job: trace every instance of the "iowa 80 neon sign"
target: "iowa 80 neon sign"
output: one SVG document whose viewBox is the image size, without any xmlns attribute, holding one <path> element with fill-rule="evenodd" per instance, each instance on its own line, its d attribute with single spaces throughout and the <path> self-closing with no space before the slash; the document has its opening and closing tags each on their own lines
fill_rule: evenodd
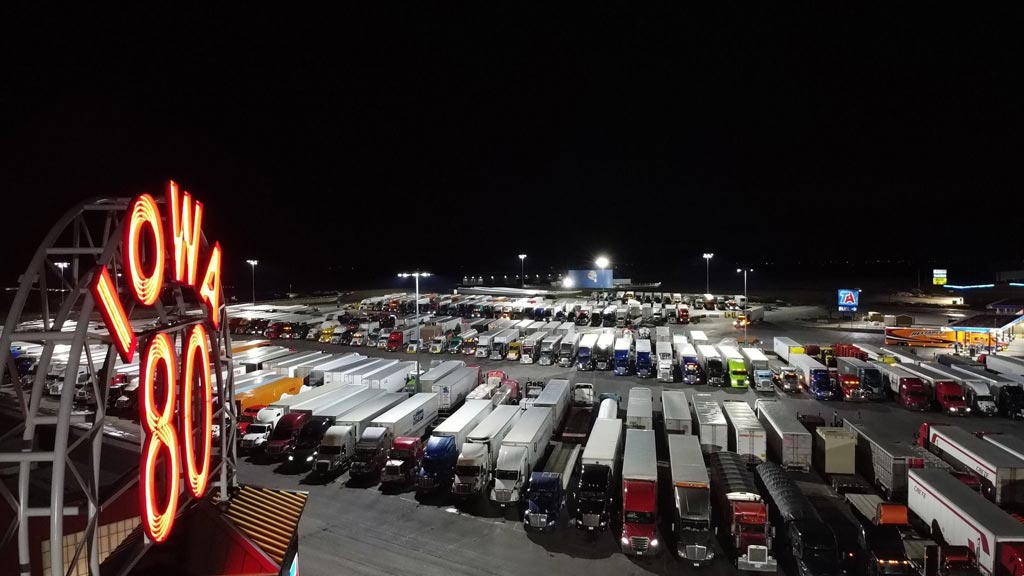
<svg viewBox="0 0 1024 576">
<path fill-rule="evenodd" d="M 148 194 L 140 195 L 131 202 L 125 219 L 122 255 L 130 292 L 139 304 L 147 307 L 156 304 L 164 287 L 174 285 L 193 289 L 207 311 L 206 321 L 190 326 L 184 334 L 180 359 L 169 333 L 160 332 L 145 338 L 140 365 L 140 422 L 145 432 L 140 465 L 140 487 L 142 526 L 148 538 L 161 543 L 171 534 L 177 510 L 180 477 L 184 473 L 186 488 L 193 497 L 201 497 L 206 491 L 210 471 L 213 416 L 209 326 L 215 331 L 220 325 L 221 251 L 219 243 L 214 243 L 208 251 L 202 276 L 198 274 L 202 233 L 203 205 L 170 181 L 166 199 L 167 218 L 162 222 L 156 200 Z M 101 265 L 94 276 L 92 292 L 119 355 L 126 363 L 131 362 L 139 345 L 107 268 Z M 192 433 L 197 419 L 201 421 L 199 446 Z M 194 394 L 199 394 L 199 414 L 194 414 Z M 161 478 L 163 482 L 162 495 L 158 483 Z M 167 266 L 168 254 L 173 265 Z"/>
</svg>

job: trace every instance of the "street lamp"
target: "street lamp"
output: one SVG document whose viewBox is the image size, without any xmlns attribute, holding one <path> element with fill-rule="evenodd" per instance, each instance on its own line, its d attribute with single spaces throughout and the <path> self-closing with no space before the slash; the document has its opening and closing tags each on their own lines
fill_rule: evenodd
<svg viewBox="0 0 1024 576">
<path fill-rule="evenodd" d="M 428 272 L 417 271 L 412 273 L 400 273 L 396 275 L 400 278 L 414 277 L 415 281 L 415 296 L 416 334 L 416 384 L 418 392 L 421 373 L 420 368 L 419 353 L 421 345 L 420 340 L 420 326 L 422 322 L 419 318 L 419 279 L 422 277 L 428 277 L 432 274 Z"/>
<path fill-rule="evenodd" d="M 567 276 L 563 279 L 562 284 L 563 288 L 567 289 L 572 288 L 574 284 L 572 278 Z"/>
<path fill-rule="evenodd" d="M 255 307 L 255 268 L 258 264 L 258 260 L 250 259 L 245 261 L 251 266 L 252 270 L 252 303 Z"/>
<path fill-rule="evenodd" d="M 608 258 L 604 256 L 601 256 L 596 259 L 595 263 L 599 268 L 603 270 L 607 268 L 610 263 Z"/>
<path fill-rule="evenodd" d="M 745 345 L 747 338 L 747 327 L 749 324 L 749 318 L 746 313 L 748 301 L 747 292 L 747 274 L 754 271 L 752 268 L 737 268 L 737 273 L 743 272 L 744 282 L 744 301 L 742 310 L 744 318 L 744 339 Z"/>
<path fill-rule="evenodd" d="M 65 261 L 61 261 L 59 262 L 55 262 L 54 265 L 61 270 L 62 285 L 61 290 L 61 307 L 64 303 L 64 285 L 65 281 L 64 272 L 66 268 L 70 266 L 70 263 Z"/>
<path fill-rule="evenodd" d="M 709 277 L 710 261 L 714 255 L 713 253 L 703 253 L 703 257 L 706 261 L 706 293 L 710 295 L 709 281 Z"/>
<path fill-rule="evenodd" d="M 525 288 L 525 260 L 528 254 L 519 254 L 518 257 L 521 262 L 521 267 L 522 287 Z"/>
</svg>

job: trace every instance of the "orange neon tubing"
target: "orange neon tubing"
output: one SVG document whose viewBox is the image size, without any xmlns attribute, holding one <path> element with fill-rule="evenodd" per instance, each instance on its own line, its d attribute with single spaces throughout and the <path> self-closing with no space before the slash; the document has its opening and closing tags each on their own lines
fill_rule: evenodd
<svg viewBox="0 0 1024 576">
<path fill-rule="evenodd" d="M 142 194 L 133 201 L 128 212 L 128 221 L 125 228 L 125 241 L 122 249 L 132 289 L 138 301 L 147 306 L 153 305 L 158 298 L 162 288 L 165 262 L 165 252 L 163 232 L 156 201 L 150 194 Z M 154 270 L 149 274 L 143 268 L 140 253 L 144 230 L 148 227 L 154 239 L 152 252 L 148 255 Z"/>
<path fill-rule="evenodd" d="M 140 467 L 142 522 L 146 535 L 155 542 L 163 542 L 170 534 L 174 524 L 178 500 L 180 468 L 180 457 L 177 436 L 173 421 L 175 401 L 175 385 L 176 361 L 174 349 L 169 336 L 164 333 L 157 333 L 147 344 L 142 362 L 141 384 L 142 400 L 140 404 L 140 421 L 146 434 L 143 449 L 144 464 Z M 166 505 L 161 510 L 155 493 L 157 474 L 158 456 L 161 450 L 167 452 L 163 464 L 166 475 Z M 166 390 L 163 406 L 155 406 L 155 387 L 158 371 L 163 373 Z"/>
<path fill-rule="evenodd" d="M 115 346 L 122 360 L 126 363 L 131 363 L 138 343 L 136 336 L 131 326 L 111 278 L 108 269 L 104 266 L 100 266 L 95 273 L 91 289 L 94 300 L 98 305 L 102 317 Z"/>
<path fill-rule="evenodd" d="M 188 192 L 180 191 L 177 183 L 171 180 L 168 187 L 167 203 L 170 214 L 170 224 L 169 235 L 173 239 L 174 253 L 174 276 L 176 281 L 186 283 L 190 286 L 196 285 L 198 258 L 201 241 L 201 230 L 203 211 L 203 204 L 196 200 L 192 211 L 193 201 L 191 196 Z"/>
<path fill-rule="evenodd" d="M 189 491 L 194 497 L 202 497 L 208 484 L 212 439 L 212 396 L 209 345 L 205 328 L 201 324 L 193 327 L 188 337 L 184 362 L 184 371 L 182 384 L 182 425 L 181 430 L 184 440 L 184 459 Z M 197 468 L 194 441 L 193 389 L 195 372 L 198 367 L 201 382 L 202 418 L 200 433 L 203 445 L 201 464 Z"/>
</svg>

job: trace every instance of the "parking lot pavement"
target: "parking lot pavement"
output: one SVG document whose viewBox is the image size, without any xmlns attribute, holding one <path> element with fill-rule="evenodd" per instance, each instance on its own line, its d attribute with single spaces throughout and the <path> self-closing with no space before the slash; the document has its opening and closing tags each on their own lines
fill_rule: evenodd
<svg viewBox="0 0 1024 576">
<path fill-rule="evenodd" d="M 638 561 L 619 553 L 614 530 L 594 537 L 564 526 L 553 534 L 527 534 L 513 512 L 504 514 L 484 501 L 465 506 L 443 497 L 419 501 L 411 490 L 397 494 L 348 485 L 346 474 L 328 484 L 308 483 L 303 474 L 282 474 L 272 465 L 241 461 L 238 475 L 242 482 L 280 488 L 309 490 L 310 498 L 300 529 L 300 546 L 304 574 L 420 574 L 424 575 L 477 574 L 535 575 L 540 572 L 574 574 L 677 574 L 685 565 L 667 554 Z M 775 397 L 800 413 L 821 415 L 824 419 L 851 418 L 886 428 L 910 441 L 921 422 L 953 422 L 971 431 L 1019 432 L 1019 424 L 1002 418 L 956 418 L 934 413 L 907 412 L 892 402 L 868 403 L 819 402 L 805 395 L 758 394 L 753 391 L 659 383 L 655 380 L 615 376 L 610 372 L 578 372 L 572 369 L 477 359 L 464 356 L 420 354 L 421 363 L 459 358 L 485 370 L 502 369 L 518 380 L 563 378 L 595 384 L 596 393 L 615 392 L 625 399 L 631 386 L 646 386 L 654 392 L 656 412 L 661 410 L 660 393 L 664 387 L 711 393 L 717 399 L 743 399 L 752 404 L 757 397 Z M 771 312 L 764 322 L 748 329 L 748 336 L 761 339 L 768 350 L 775 335 L 785 335 L 801 342 L 827 344 L 839 341 L 881 344 L 881 335 L 809 327 L 798 319 L 807 311 L 793 308 Z M 672 326 L 673 333 L 695 329 L 704 331 L 713 343 L 724 337 L 740 337 L 743 333 L 732 327 L 730 319 L 706 318 L 691 326 Z M 413 359 L 414 355 L 301 341 L 280 343 L 300 349 L 320 349 L 338 353 L 355 352 L 374 357 Z M 704 569 L 710 574 L 735 574 L 734 568 L 721 557 L 714 566 Z M 661 468 L 667 467 L 667 458 L 659 432 L 659 457 Z M 668 504 L 665 500 L 663 506 L 663 528 L 667 530 Z"/>
</svg>

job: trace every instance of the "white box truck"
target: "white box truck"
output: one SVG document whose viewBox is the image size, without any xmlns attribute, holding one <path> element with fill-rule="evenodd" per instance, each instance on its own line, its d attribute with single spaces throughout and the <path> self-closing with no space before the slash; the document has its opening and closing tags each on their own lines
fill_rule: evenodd
<svg viewBox="0 0 1024 576">
<path fill-rule="evenodd" d="M 693 426 L 689 404 L 684 391 L 678 390 L 662 390 L 662 407 L 666 434 L 685 434 L 689 435 L 693 433 Z"/>
<path fill-rule="evenodd" d="M 430 391 L 439 395 L 439 411 L 442 416 L 449 415 L 459 408 L 471 390 L 475 388 L 480 382 L 480 367 L 460 367 L 441 379 L 433 383 Z"/>
<path fill-rule="evenodd" d="M 630 389 L 627 404 L 627 415 L 625 424 L 628 429 L 636 429 L 653 430 L 653 394 L 650 388 L 635 387 Z"/>
<path fill-rule="evenodd" d="M 764 428 L 747 402 L 742 400 L 730 400 L 726 399 L 722 404 L 724 414 L 729 425 L 730 434 L 729 441 L 729 450 L 749 459 L 767 460 L 767 437 Z"/>
<path fill-rule="evenodd" d="M 459 368 L 465 367 L 465 362 L 458 360 L 448 360 L 441 363 L 428 370 L 420 376 L 418 386 L 419 391 L 431 391 L 435 383 Z"/>
<path fill-rule="evenodd" d="M 502 441 L 496 465 L 494 483 L 491 492 L 490 499 L 503 507 L 519 501 L 522 495 L 522 490 L 541 457 L 544 455 L 553 432 L 551 408 L 533 407 L 527 410 Z"/>
<path fill-rule="evenodd" d="M 767 356 L 760 349 L 754 348 L 742 348 L 741 352 L 746 362 L 748 375 L 752 382 L 756 392 L 774 392 L 775 390 Z"/>
<path fill-rule="evenodd" d="M 939 534 L 933 534 L 934 539 L 940 538 L 950 545 L 967 547 L 971 549 L 980 572 L 988 576 L 1017 574 L 1024 555 L 1024 524 L 978 494 L 951 475 L 941 470 L 933 469 L 911 469 L 908 474 L 908 507 L 927 527 L 938 530 Z"/>
<path fill-rule="evenodd" d="M 507 405 L 498 405 L 475 428 L 470 431 L 460 453 L 456 466 L 452 492 L 458 496 L 465 497 L 484 493 L 489 488 L 497 461 L 502 441 L 524 413 L 517 406 Z"/>
<path fill-rule="evenodd" d="M 691 400 L 695 417 L 695 428 L 704 452 L 708 453 L 728 450 L 728 425 L 718 403 L 711 394 L 700 393 L 692 395 Z"/>
<path fill-rule="evenodd" d="M 787 408 L 780 402 L 776 400 L 757 399 L 755 403 L 755 411 L 767 434 L 767 440 L 776 460 L 784 468 L 805 471 L 810 471 L 813 447 L 811 434 Z"/>
</svg>

